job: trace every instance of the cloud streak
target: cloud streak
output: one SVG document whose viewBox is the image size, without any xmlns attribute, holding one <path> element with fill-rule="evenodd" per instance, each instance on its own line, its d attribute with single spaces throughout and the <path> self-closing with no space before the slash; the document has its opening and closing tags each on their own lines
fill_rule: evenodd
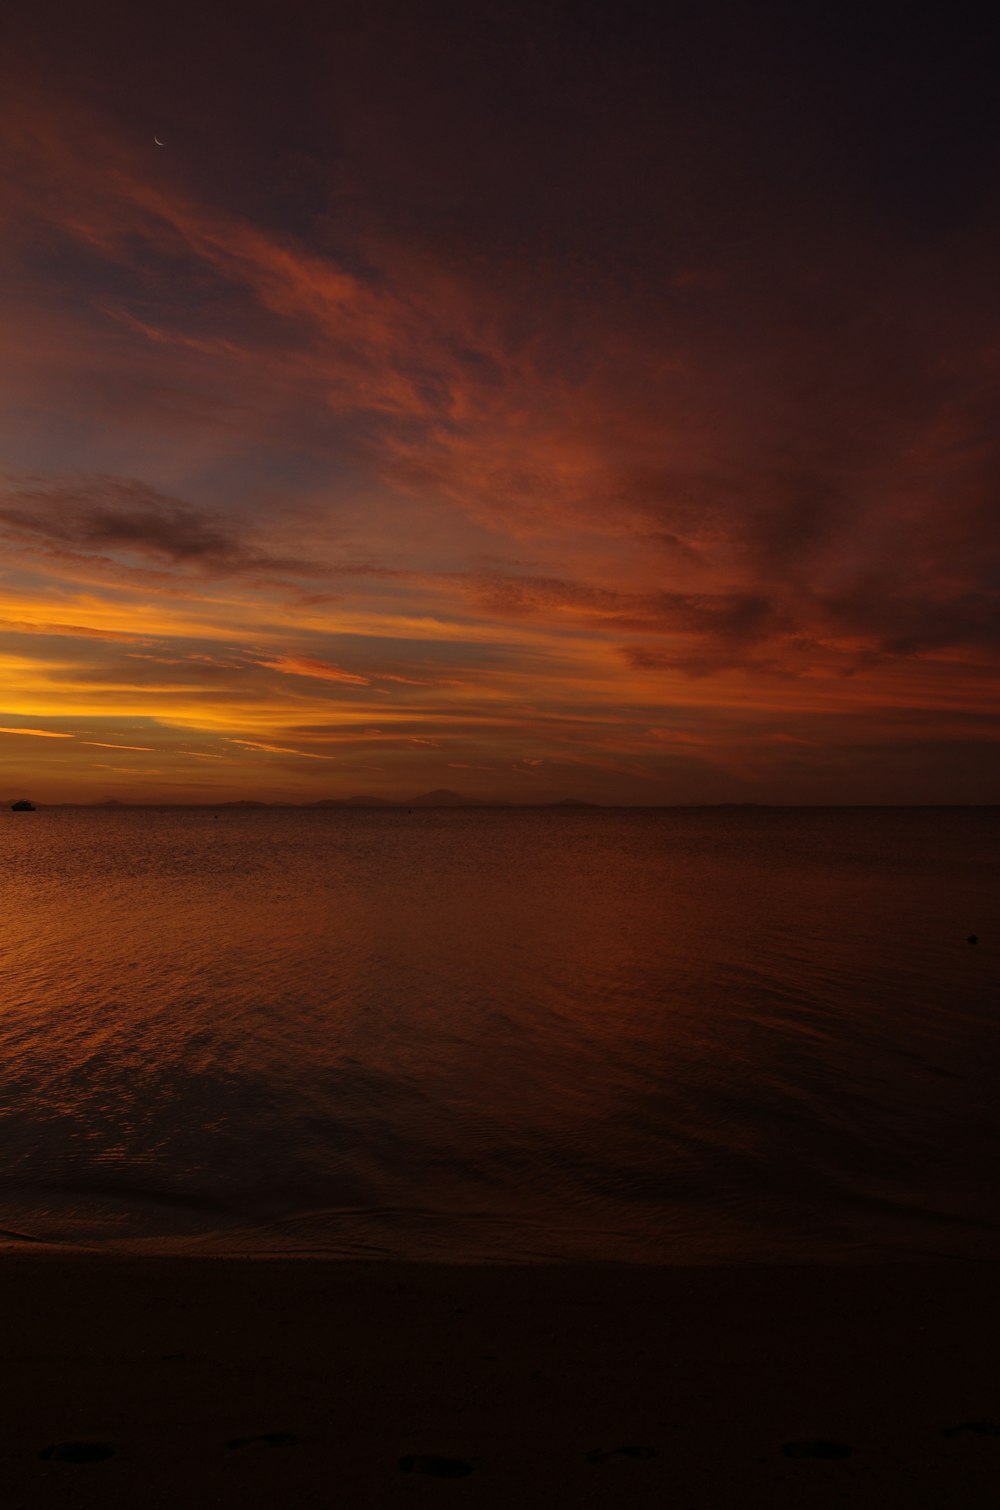
<svg viewBox="0 0 1000 1510">
<path fill-rule="evenodd" d="M 105 477 L 80 480 L 76 485 L 23 488 L 0 498 L 0 534 L 8 548 L 58 557 L 64 553 L 70 561 L 88 557 L 139 556 L 175 567 L 192 567 L 214 575 L 293 574 L 304 577 L 324 568 L 293 557 L 275 556 L 245 543 L 234 526 L 211 511 L 159 494 L 156 490 L 134 479 Z"/>
<path fill-rule="evenodd" d="M 700 78 L 718 107 L 708 114 L 677 76 L 668 92 L 618 35 L 584 41 L 548 115 L 530 83 L 552 40 L 537 16 L 530 65 L 496 18 L 470 23 L 504 35 L 451 73 L 400 10 L 381 29 L 330 21 L 338 46 L 316 47 L 337 87 L 286 98 L 294 165 L 263 154 L 252 185 L 232 150 L 151 152 L 127 125 L 137 108 L 126 77 L 89 99 L 25 57 L 9 65 L 3 158 L 4 264 L 14 293 L 4 333 L 12 358 L 0 383 L 12 459 L 0 494 L 1 648 L 5 725 L 73 723 L 60 741 L 121 749 L 140 792 L 153 793 L 151 753 L 166 792 L 196 763 L 247 795 L 310 796 L 330 773 L 303 773 L 331 742 L 348 785 L 377 748 L 379 791 L 439 785 L 447 768 L 502 796 L 538 774 L 550 795 L 700 797 L 890 791 L 865 749 L 914 749 L 913 792 L 931 791 L 943 743 L 939 790 L 989 791 L 1000 611 L 997 299 L 994 220 L 943 211 L 946 180 L 930 178 L 931 229 L 913 232 L 913 204 L 859 170 L 838 179 L 842 142 L 813 119 L 796 134 L 776 127 L 791 100 L 770 90 L 774 119 L 759 114 L 751 86 L 759 39 L 748 36 L 748 73 L 719 64 Z M 218 74 L 242 138 L 256 140 L 250 104 L 224 68 Z M 527 91 L 523 116 L 481 63 L 499 57 Z M 859 753 L 856 782 L 840 757 L 846 728 Z M 52 765 L 52 791 L 87 784 Z M 436 80 L 430 110 L 413 77 Z M 314 138 L 337 146 L 310 158 Z"/>
</svg>

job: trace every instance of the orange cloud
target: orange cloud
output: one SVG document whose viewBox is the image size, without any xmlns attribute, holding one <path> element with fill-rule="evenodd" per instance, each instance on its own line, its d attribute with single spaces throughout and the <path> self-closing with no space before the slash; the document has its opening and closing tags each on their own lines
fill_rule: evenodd
<svg viewBox="0 0 1000 1510">
<path fill-rule="evenodd" d="M 231 741 L 236 785 L 262 781 L 253 752 L 331 760 L 283 741 L 331 741 L 345 761 L 374 741 L 385 749 L 385 791 L 440 774 L 439 741 L 462 770 L 555 770 L 589 796 L 652 782 L 660 793 L 717 793 L 716 776 L 780 785 L 832 747 L 846 721 L 858 746 L 988 745 L 996 712 L 997 572 L 989 343 L 969 338 L 958 304 L 930 330 L 913 312 L 931 261 L 900 271 L 876 249 L 856 283 L 839 285 L 817 247 L 812 287 L 791 272 L 784 305 L 771 292 L 771 263 L 754 300 L 734 305 L 740 278 L 696 251 L 657 272 L 657 296 L 634 308 L 618 282 L 600 299 L 561 262 L 540 271 L 435 254 L 433 243 L 340 223 L 326 236 L 266 228 L 192 188 L 193 178 L 140 150 L 95 111 L 11 86 L 5 165 L 6 257 L 17 286 L 8 316 L 7 400 L 38 429 L 2 490 L 4 717 L 85 719 L 109 738 L 78 743 L 156 754 L 166 782 L 180 759 L 222 760 L 218 752 L 180 750 L 179 740 Z M 39 251 L 85 270 L 72 300 Z M 307 774 L 267 791 L 308 795 Z M 954 265 L 975 268 L 972 251 L 956 245 Z M 874 340 L 884 317 L 901 339 Z M 72 738 L 11 726 L 3 732 Z"/>
<path fill-rule="evenodd" d="M 0 727 L 0 733 L 59 739 L 72 739 L 72 735 L 62 732 L 31 728 L 5 727 Z"/>
<path fill-rule="evenodd" d="M 154 753 L 153 747 L 149 746 L 139 746 L 98 741 L 81 740 L 80 742 L 90 747 L 117 749 L 140 752 L 150 753 Z"/>
<path fill-rule="evenodd" d="M 267 660 L 262 660 L 259 664 L 286 674 L 366 686 L 370 684 L 369 678 L 349 672 L 340 667 L 328 663 L 299 656 L 284 655 Z"/>
</svg>

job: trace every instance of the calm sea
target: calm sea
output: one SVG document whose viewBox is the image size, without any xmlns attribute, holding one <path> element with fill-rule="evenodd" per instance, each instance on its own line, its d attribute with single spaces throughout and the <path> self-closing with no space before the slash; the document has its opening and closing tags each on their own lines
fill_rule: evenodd
<svg viewBox="0 0 1000 1510">
<path fill-rule="evenodd" d="M 678 1262 L 1000 1256 L 1000 842 L 1000 809 L 748 809 L 595 811 L 44 810 L 0 816 L 0 1223 L 6 1239 L 150 1249 L 514 1261 L 592 1259 Z"/>
</svg>

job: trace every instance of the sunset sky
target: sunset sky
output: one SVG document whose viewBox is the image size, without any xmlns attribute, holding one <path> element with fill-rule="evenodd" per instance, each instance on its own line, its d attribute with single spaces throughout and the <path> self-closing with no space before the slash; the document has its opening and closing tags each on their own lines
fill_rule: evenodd
<svg viewBox="0 0 1000 1510">
<path fill-rule="evenodd" d="M 996 53 L 955 8 L 599 3 L 594 0 L 416 0 L 167 7 L 38 1 L 8 16 L 0 49 L 0 425 L 0 799 L 311 802 L 363 792 L 402 797 L 435 787 L 512 801 L 998 802 L 1000 633 L 1000 116 Z"/>
</svg>

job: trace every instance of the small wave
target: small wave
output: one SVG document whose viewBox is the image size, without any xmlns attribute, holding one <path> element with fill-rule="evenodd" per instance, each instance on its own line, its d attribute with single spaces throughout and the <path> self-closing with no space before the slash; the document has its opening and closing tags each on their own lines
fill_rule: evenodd
<svg viewBox="0 0 1000 1510">
<path fill-rule="evenodd" d="M 60 1239 L 42 1237 L 12 1229 L 0 1228 L 0 1240 L 12 1242 L 46 1246 L 61 1246 Z"/>
<path fill-rule="evenodd" d="M 226 1213 L 229 1208 L 222 1199 L 209 1193 L 187 1189 L 179 1190 L 137 1182 L 101 1181 L 84 1180 L 50 1182 L 34 1187 L 44 1191 L 83 1200 L 98 1198 L 120 1201 L 126 1203 L 138 1203 L 218 1215 Z"/>
</svg>

